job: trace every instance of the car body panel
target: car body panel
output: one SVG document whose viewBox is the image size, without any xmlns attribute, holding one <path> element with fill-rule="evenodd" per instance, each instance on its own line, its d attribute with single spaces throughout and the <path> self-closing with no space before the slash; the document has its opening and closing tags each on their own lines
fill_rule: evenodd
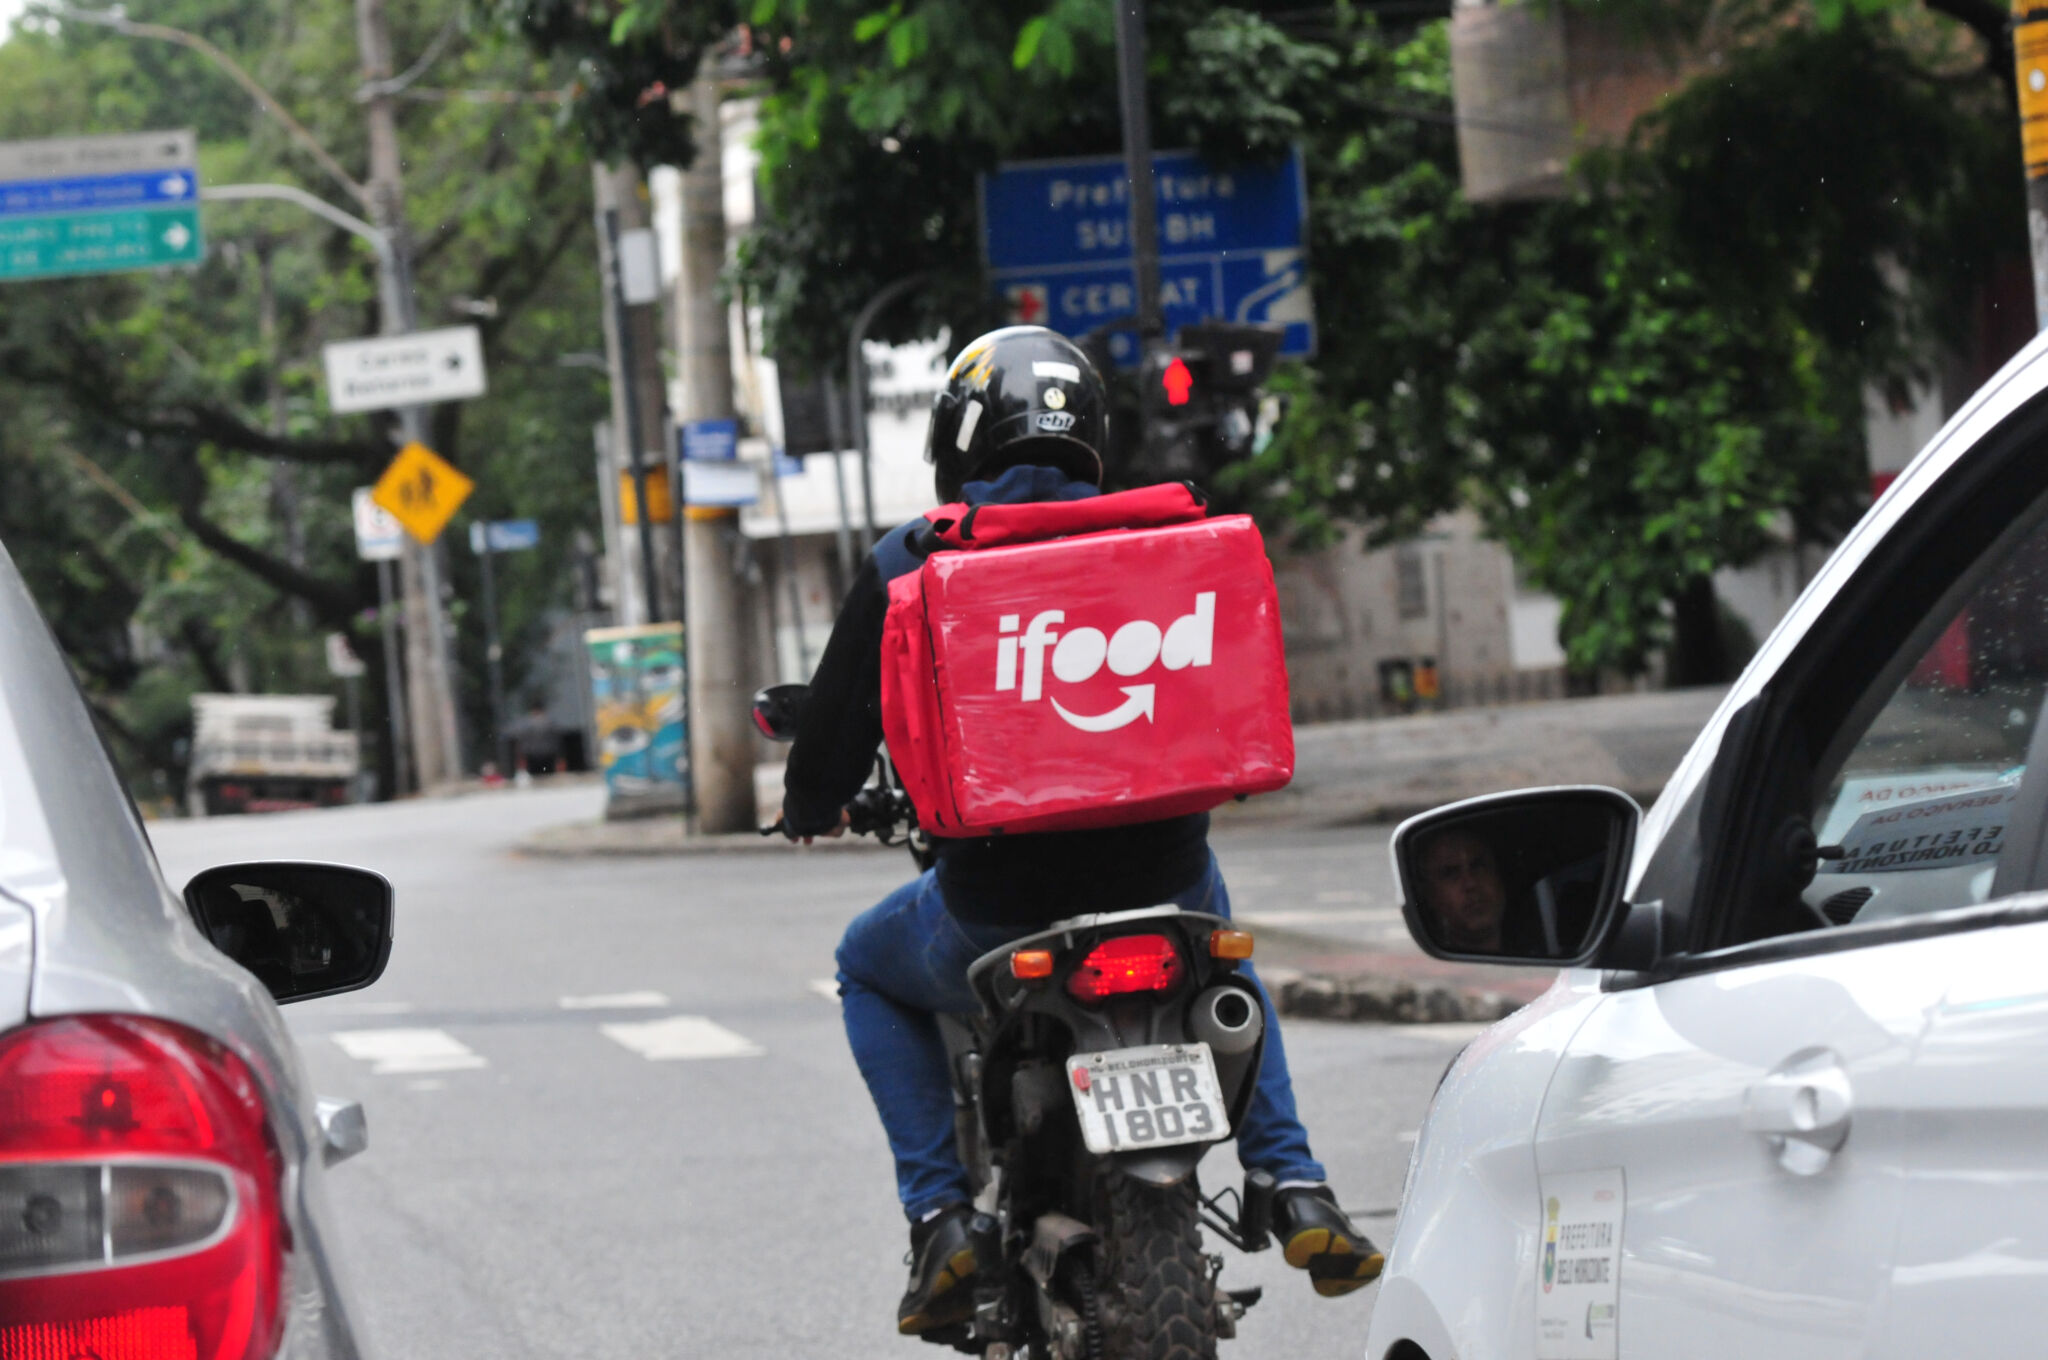
<svg viewBox="0 0 2048 1360">
<path fill-rule="evenodd" d="M 1934 1013 L 1917 1062 L 1912 1104 L 1904 1111 L 1907 1152 L 1903 1192 L 1905 1223 L 1893 1266 L 1888 1326 L 1872 1354 L 1883 1357 L 2002 1357 L 2036 1352 L 2048 1327 L 2048 1156 L 2043 1156 L 2043 1111 L 2048 1109 L 2048 925 L 2031 923 L 1922 941 L 1915 961 L 1931 975 L 1954 979 Z"/>
<path fill-rule="evenodd" d="M 1416 1146 L 1383 1286 L 1375 1304 L 1368 1354 L 1378 1360 L 1396 1340 L 1422 1344 L 1433 1357 L 1451 1353 L 1474 1360 L 1516 1354 L 1514 1338 L 1533 1329 L 1534 1289 L 1511 1289 L 1512 1282 L 1533 1280 L 1540 1225 L 1534 1141 L 1544 1090 L 1574 1033 L 1603 1001 L 1596 972 L 1565 972 L 1545 995 L 1479 1035 L 1454 1061 L 1440 1086 Z M 1471 1307 L 1439 1315 L 1430 1300 L 1489 1298 L 1503 1302 L 1499 1308 Z"/>
<path fill-rule="evenodd" d="M 1917 1046 L 1941 994 L 1941 983 L 1919 966 L 1918 941 L 1703 973 L 1610 995 L 1574 1037 L 1550 1085 L 1535 1142 L 1540 1177 L 1624 1169 L 1618 1317 L 1621 1356 L 1797 1354 L 1821 1359 L 1864 1355 L 1882 1332 L 1888 1262 L 1898 1235 L 1904 1158 L 1901 1128 Z M 1765 1135 L 1745 1128 L 1746 1104 L 1768 1079 L 1795 1066 L 1839 1071 L 1853 1092 L 1848 1137 L 1834 1155 L 1789 1170 Z"/>
<path fill-rule="evenodd" d="M 343 1286 L 326 1245 L 332 1238 L 321 1182 L 324 1171 L 315 1100 L 281 1011 L 259 982 L 207 942 L 162 876 L 143 827 L 115 774 L 70 672 L 9 557 L 0 548 L 0 1033 L 20 1022 L 87 1013 L 137 1013 L 183 1024 L 225 1043 L 246 1060 L 262 1084 L 286 1166 L 283 1201 L 295 1244 L 288 1260 L 288 1324 L 279 1356 L 292 1360 L 353 1360 L 357 1353 Z"/>
</svg>

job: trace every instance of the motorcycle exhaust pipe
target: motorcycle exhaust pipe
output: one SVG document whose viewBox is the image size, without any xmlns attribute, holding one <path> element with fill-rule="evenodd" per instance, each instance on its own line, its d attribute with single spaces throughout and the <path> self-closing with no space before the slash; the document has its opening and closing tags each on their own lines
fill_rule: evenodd
<svg viewBox="0 0 2048 1360">
<path fill-rule="evenodd" d="M 1214 1053 L 1225 1056 L 1247 1053 L 1259 1043 L 1263 1035 L 1264 1019 L 1260 1005 L 1252 993 L 1234 986 L 1217 985 L 1199 994 L 1190 1005 L 1189 1019 L 1192 1038 L 1208 1044 Z"/>
</svg>

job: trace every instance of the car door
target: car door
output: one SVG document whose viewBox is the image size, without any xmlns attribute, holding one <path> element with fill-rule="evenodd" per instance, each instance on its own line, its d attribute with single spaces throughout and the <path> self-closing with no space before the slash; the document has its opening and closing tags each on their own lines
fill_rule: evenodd
<svg viewBox="0 0 2048 1360">
<path fill-rule="evenodd" d="M 1893 1271 L 1888 1325 L 1875 1354 L 1887 1357 L 2005 1357 L 2038 1352 L 2048 1328 L 2048 1159 L 2043 1150 L 2048 1118 L 2048 924 L 2039 894 L 2016 904 L 2011 925 L 1956 935 L 1922 946 L 1922 967 L 1950 979 L 1920 1051 L 1907 1118 L 1903 1217 Z"/>
<path fill-rule="evenodd" d="M 2048 956 L 2033 927 L 2009 929 L 2038 910 L 2048 809 L 2048 489 L 2041 471 L 2048 429 L 2037 406 L 1999 429 L 1927 492 L 1767 676 L 1750 677 L 1690 815 L 1672 821 L 1695 870 L 1668 901 L 1665 958 L 1646 974 L 1609 976 L 1610 994 L 1569 1045 L 1539 1116 L 1536 1163 L 1547 1217 L 1535 1353 L 1540 1357 L 1956 1355 L 1959 1335 L 2035 1341 L 2039 1327 L 2012 1330 L 2017 1314 L 2048 1321 L 2048 1308 L 2026 1298 L 2048 1286 L 2048 1184 L 2038 1136 L 2048 1091 Z"/>
</svg>

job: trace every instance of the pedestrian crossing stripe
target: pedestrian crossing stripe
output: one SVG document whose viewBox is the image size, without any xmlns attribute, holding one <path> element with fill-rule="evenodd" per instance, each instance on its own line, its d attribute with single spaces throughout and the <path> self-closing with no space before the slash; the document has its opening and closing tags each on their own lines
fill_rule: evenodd
<svg viewBox="0 0 2048 1360">
<path fill-rule="evenodd" d="M 349 1057 L 370 1063 L 373 1076 L 461 1070 L 487 1067 L 488 1061 L 445 1031 L 437 1029 L 389 1028 L 338 1032 L 330 1037 Z"/>
<path fill-rule="evenodd" d="M 742 1036 L 705 1017 L 681 1015 L 652 1021 L 611 1023 L 599 1026 L 606 1037 L 651 1061 L 688 1060 L 759 1056 L 765 1051 Z"/>
</svg>

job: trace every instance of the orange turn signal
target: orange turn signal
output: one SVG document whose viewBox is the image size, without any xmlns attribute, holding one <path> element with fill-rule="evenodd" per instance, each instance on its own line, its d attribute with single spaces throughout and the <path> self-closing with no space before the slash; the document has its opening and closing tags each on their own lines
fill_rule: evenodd
<svg viewBox="0 0 2048 1360">
<path fill-rule="evenodd" d="M 1040 980 L 1050 977 L 1054 968 L 1054 956 L 1050 950 L 1019 950 L 1011 955 L 1010 966 L 1013 977 L 1022 980 Z"/>
<path fill-rule="evenodd" d="M 1215 930 L 1209 938 L 1209 951 L 1212 957 L 1236 960 L 1249 959 L 1254 951 L 1254 939 L 1250 933 L 1236 930 Z"/>
</svg>

